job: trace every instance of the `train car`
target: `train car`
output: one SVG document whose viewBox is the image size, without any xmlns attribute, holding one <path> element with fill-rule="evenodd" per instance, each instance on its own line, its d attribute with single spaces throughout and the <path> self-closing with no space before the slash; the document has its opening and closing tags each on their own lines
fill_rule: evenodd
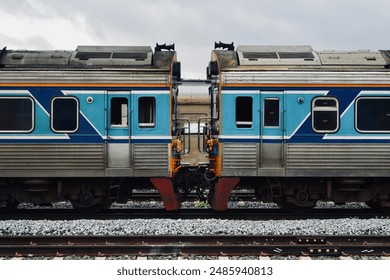
<svg viewBox="0 0 390 280">
<path fill-rule="evenodd" d="M 309 46 L 239 46 L 235 48 L 233 44 L 216 44 L 208 69 L 208 78 L 211 83 L 210 89 L 212 118 L 206 141 L 210 159 L 210 169 L 216 174 L 216 183 L 210 195 L 211 206 L 217 210 L 225 210 L 230 192 L 238 186 L 249 186 L 254 189 L 259 199 L 266 202 L 275 202 L 282 207 L 297 211 L 306 211 L 314 207 L 319 199 L 337 203 L 362 202 L 389 211 L 390 207 L 390 51 L 315 51 Z"/>
<path fill-rule="evenodd" d="M 60 200 L 69 200 L 79 211 L 94 211 L 106 208 L 114 201 L 126 202 L 132 188 L 152 185 L 160 192 L 166 209 L 171 210 L 177 209 L 179 205 L 172 183 L 172 175 L 179 164 L 180 140 L 176 135 L 176 110 L 177 82 L 180 78 L 180 64 L 177 60 L 174 46 L 156 45 L 155 52 L 148 46 L 80 46 L 74 51 L 50 51 L 14 50 L 2 49 L 0 56 L 0 209 L 15 207 L 19 202 L 48 203 Z"/>
</svg>

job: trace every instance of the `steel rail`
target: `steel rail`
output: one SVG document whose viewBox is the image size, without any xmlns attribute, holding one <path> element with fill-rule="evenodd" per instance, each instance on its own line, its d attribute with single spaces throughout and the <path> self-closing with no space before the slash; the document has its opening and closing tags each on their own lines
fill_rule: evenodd
<svg viewBox="0 0 390 280">
<path fill-rule="evenodd" d="M 227 256 L 231 255 L 284 256 L 338 256 L 343 255 L 390 256 L 390 238 L 386 236 L 221 236 L 217 235 L 203 236 L 178 236 L 158 235 L 156 236 L 4 236 L 0 237 L 0 256 L 56 256 L 79 255 L 101 256 L 128 255 L 150 256 L 157 255 L 176 255 L 181 256 L 194 255 Z"/>
</svg>

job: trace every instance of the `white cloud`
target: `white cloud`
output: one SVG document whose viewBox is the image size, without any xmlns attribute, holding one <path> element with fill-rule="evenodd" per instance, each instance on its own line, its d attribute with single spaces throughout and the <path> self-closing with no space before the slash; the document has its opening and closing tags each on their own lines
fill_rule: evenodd
<svg viewBox="0 0 390 280">
<path fill-rule="evenodd" d="M 89 35 L 87 26 L 85 24 L 82 18 L 50 18 L 42 17 L 36 18 L 28 16 L 22 16 L 18 14 L 11 14 L 0 10 L 0 26 L 6 26 L 9 28 L 4 28 L 0 30 L 0 42 L 10 48 L 35 49 L 49 49 L 53 48 L 66 49 L 75 49 L 78 44 L 90 44 L 95 42 L 95 39 Z"/>
<path fill-rule="evenodd" d="M 390 19 L 386 12 L 390 9 L 390 2 L 386 0 L 268 0 L 244 0 L 240 1 L 214 0 L 183 1 L 177 0 L 110 0 L 55 0 L 51 1 L 37 0 L 3 0 L 0 9 L 0 42 L 10 48 L 36 49 L 41 48 L 74 49 L 77 45 L 88 44 L 121 45 L 153 45 L 157 42 L 162 43 L 175 43 L 178 56 L 182 63 L 183 75 L 189 77 L 204 78 L 214 41 L 235 42 L 236 46 L 242 44 L 308 44 L 319 50 L 326 49 L 389 49 L 387 36 Z"/>
</svg>

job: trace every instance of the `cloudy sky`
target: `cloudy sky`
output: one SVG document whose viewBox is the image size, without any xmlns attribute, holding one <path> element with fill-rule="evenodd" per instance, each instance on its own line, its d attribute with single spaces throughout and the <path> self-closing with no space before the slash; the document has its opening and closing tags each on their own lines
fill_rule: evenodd
<svg viewBox="0 0 390 280">
<path fill-rule="evenodd" d="M 179 59 L 182 63 L 182 77 L 205 79 L 205 70 L 215 41 L 232 42 L 236 45 L 249 44 L 269 45 L 276 44 L 290 45 L 295 44 L 312 45 L 315 50 L 327 50 L 390 49 L 390 0 L 242 0 L 238 1 L 224 0 L 59 0 L 0 0 L 0 47 L 7 46 L 8 49 L 60 49 L 73 50 L 79 45 L 149 45 L 154 46 L 156 42 L 163 43 L 175 43 Z"/>
</svg>

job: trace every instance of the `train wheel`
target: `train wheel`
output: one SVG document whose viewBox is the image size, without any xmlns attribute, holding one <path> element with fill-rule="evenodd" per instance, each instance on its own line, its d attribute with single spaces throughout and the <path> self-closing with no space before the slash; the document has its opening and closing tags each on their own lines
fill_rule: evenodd
<svg viewBox="0 0 390 280">
<path fill-rule="evenodd" d="M 103 211 L 109 208 L 111 205 L 113 201 L 109 199 L 107 198 L 109 197 L 95 197 L 92 192 L 87 191 L 83 191 L 80 195 L 78 200 L 71 200 L 72 205 L 74 209 L 81 213 L 95 213 Z"/>
<path fill-rule="evenodd" d="M 368 201 L 370 202 L 366 202 L 366 203 L 372 210 L 385 213 L 388 214 L 390 214 L 390 207 L 388 207 L 382 206 L 380 202 L 378 201 Z"/>
<path fill-rule="evenodd" d="M 293 213 L 310 213 L 316 204 L 314 201 L 312 206 L 312 204 L 308 205 L 307 204 L 303 205 L 298 205 L 287 201 L 286 198 L 283 197 L 275 199 L 275 203 L 281 208 Z"/>
<path fill-rule="evenodd" d="M 19 202 L 18 202 L 14 200 L 5 200 L 1 201 L 0 199 L 0 213 L 3 213 L 15 208 L 19 205 Z"/>
<path fill-rule="evenodd" d="M 93 203 L 88 205 L 83 204 L 79 201 L 71 201 L 73 208 L 78 212 L 84 214 L 93 213 L 97 213 L 106 210 L 110 207 L 112 203 L 98 202 Z"/>
<path fill-rule="evenodd" d="M 80 203 L 76 202 L 72 201 L 74 202 L 71 202 L 74 209 L 78 212 L 84 214 L 92 213 L 96 213 L 100 212 L 104 210 L 104 208 L 103 204 L 99 203 L 98 203 L 91 205 L 88 206 L 80 205 Z"/>
</svg>

